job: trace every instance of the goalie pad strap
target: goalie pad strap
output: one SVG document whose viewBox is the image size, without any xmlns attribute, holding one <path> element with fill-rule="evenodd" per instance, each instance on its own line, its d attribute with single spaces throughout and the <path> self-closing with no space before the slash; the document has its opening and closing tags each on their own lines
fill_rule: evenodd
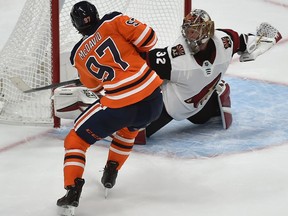
<svg viewBox="0 0 288 216">
<path fill-rule="evenodd" d="M 222 122 L 223 126 L 224 129 L 228 129 L 231 126 L 232 122 L 231 102 L 230 97 L 230 87 L 227 82 L 226 84 L 224 81 L 222 81 L 218 84 L 217 89 L 218 99 L 219 107 L 221 115 Z"/>
</svg>

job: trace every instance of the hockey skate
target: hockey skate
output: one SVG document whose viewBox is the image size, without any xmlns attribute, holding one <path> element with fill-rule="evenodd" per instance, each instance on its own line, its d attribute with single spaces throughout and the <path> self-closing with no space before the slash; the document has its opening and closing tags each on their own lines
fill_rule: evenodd
<svg viewBox="0 0 288 216">
<path fill-rule="evenodd" d="M 61 198 L 57 200 L 57 206 L 59 206 L 59 215 L 64 216 L 74 216 L 75 214 L 75 208 L 78 207 L 79 203 L 79 199 L 82 191 L 82 188 L 85 182 L 85 180 L 80 178 L 77 178 L 74 180 L 75 184 L 74 186 L 67 186 L 66 191 L 67 189 L 67 191 L 66 195 Z"/>
<path fill-rule="evenodd" d="M 115 185 L 117 176 L 118 174 L 118 170 L 116 170 L 119 164 L 118 162 L 112 161 L 108 161 L 104 169 L 104 172 L 102 177 L 101 180 L 102 183 L 105 188 L 105 198 L 107 198 L 108 194 L 108 189 L 110 189 Z"/>
</svg>

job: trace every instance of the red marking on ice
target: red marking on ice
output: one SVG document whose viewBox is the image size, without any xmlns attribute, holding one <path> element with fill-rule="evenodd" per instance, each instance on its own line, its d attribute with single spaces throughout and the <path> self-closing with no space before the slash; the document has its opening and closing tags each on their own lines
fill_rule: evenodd
<svg viewBox="0 0 288 216">
<path fill-rule="evenodd" d="M 43 132 L 32 136 L 26 137 L 23 139 L 19 141 L 12 143 L 0 148 L 0 153 L 2 153 L 18 146 L 29 143 L 29 142 L 37 139 L 44 136 L 44 135 L 48 134 L 51 130 L 51 129 L 48 130 Z"/>
</svg>

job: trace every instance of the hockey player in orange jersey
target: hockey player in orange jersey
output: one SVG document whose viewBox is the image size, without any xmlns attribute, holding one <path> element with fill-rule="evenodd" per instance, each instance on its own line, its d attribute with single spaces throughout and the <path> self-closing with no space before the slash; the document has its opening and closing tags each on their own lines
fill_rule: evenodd
<svg viewBox="0 0 288 216">
<path fill-rule="evenodd" d="M 74 126 L 65 139 L 64 144 L 65 149 L 64 166 L 64 186 L 67 191 L 66 195 L 57 201 L 57 205 L 63 208 L 77 207 L 84 182 L 82 177 L 85 166 L 85 154 L 90 145 L 101 139 L 114 134 L 110 147 L 107 161 L 101 181 L 105 188 L 113 188 L 118 172 L 128 157 L 133 147 L 134 141 L 139 129 L 144 127 L 159 117 L 163 105 L 161 92 L 159 87 L 162 81 L 156 73 L 148 67 L 145 61 L 140 57 L 139 52 L 147 52 L 157 43 L 157 37 L 153 29 L 135 19 L 118 12 L 107 14 L 100 20 L 96 6 L 86 1 L 81 1 L 74 5 L 70 14 L 73 25 L 83 37 L 72 50 L 70 60 L 72 64 L 78 71 L 80 79 L 84 86 L 96 93 L 104 89 L 105 95 L 90 106 L 75 120 Z"/>
</svg>

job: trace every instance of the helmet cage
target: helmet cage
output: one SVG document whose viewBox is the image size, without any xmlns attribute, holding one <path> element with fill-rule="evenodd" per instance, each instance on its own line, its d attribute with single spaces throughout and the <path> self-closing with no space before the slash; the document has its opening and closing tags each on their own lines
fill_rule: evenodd
<svg viewBox="0 0 288 216">
<path fill-rule="evenodd" d="M 182 26 L 182 34 L 191 49 L 192 54 L 198 53 L 200 49 L 199 45 L 206 43 L 211 37 L 213 37 L 215 29 L 214 28 L 214 23 L 211 19 L 207 12 L 204 11 L 204 10 L 196 9 L 192 11 L 184 18 Z"/>
</svg>

